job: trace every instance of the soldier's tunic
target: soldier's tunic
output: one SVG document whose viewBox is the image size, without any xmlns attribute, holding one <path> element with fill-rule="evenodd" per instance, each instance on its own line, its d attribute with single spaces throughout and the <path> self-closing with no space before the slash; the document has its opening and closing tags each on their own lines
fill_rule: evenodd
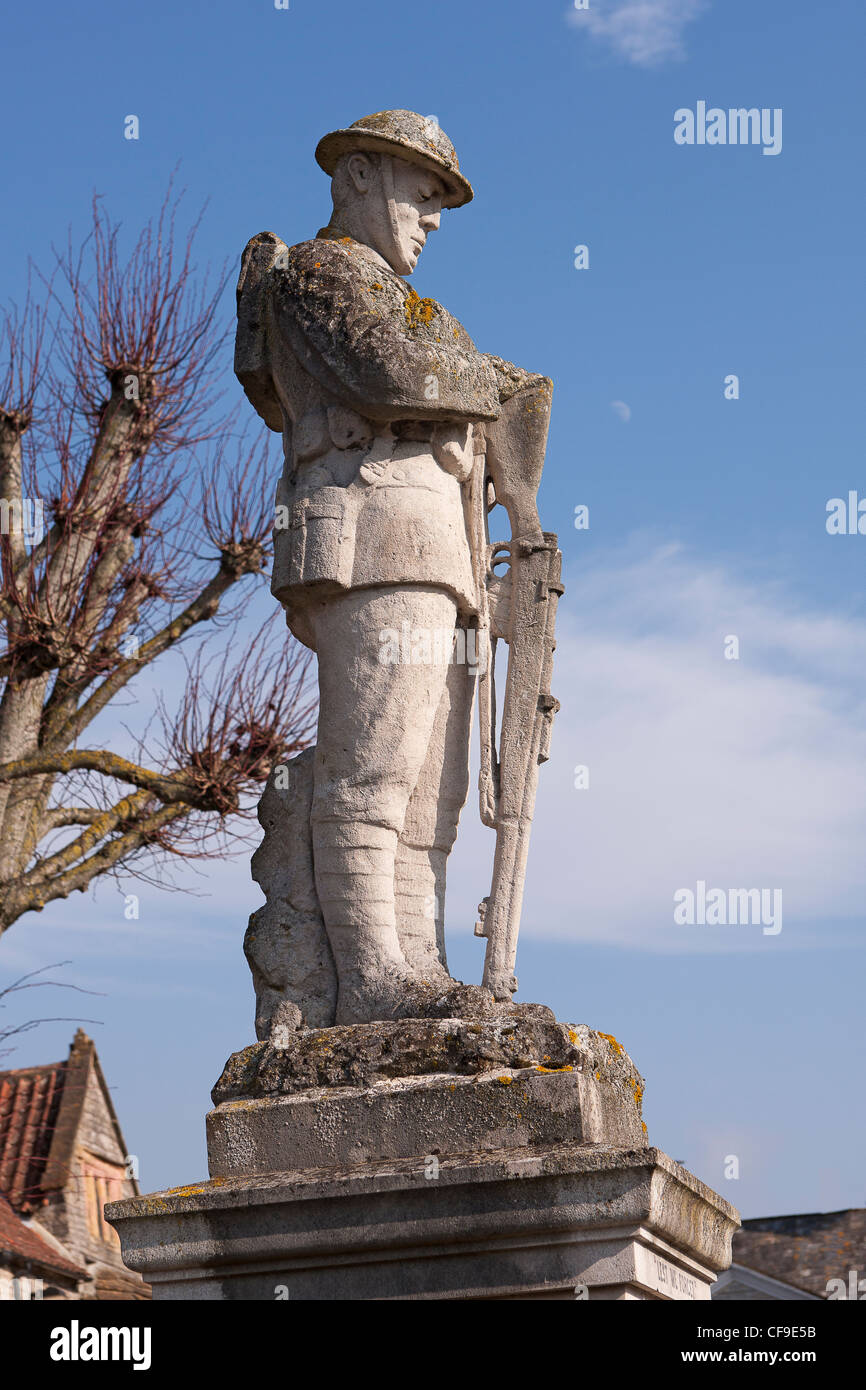
<svg viewBox="0 0 866 1390">
<path fill-rule="evenodd" d="M 437 584 L 453 593 L 462 616 L 477 612 L 476 578 L 473 572 L 463 487 L 473 466 L 473 441 L 468 422 L 496 418 L 499 412 L 498 375 L 455 319 L 431 299 L 420 299 L 375 251 L 351 240 L 321 237 L 284 251 L 269 275 L 269 344 L 278 369 L 271 375 L 285 432 L 286 468 L 278 497 L 273 586 L 299 639 L 310 644 L 311 634 L 303 612 L 313 587 L 352 588 L 383 584 Z M 462 436 L 444 453 L 442 421 L 464 422 Z M 379 480 L 374 469 L 388 462 Z"/>
</svg>

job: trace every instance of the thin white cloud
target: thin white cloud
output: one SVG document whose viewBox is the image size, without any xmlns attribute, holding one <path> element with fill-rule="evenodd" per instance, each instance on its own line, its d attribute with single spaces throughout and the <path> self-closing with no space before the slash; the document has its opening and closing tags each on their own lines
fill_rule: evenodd
<svg viewBox="0 0 866 1390">
<path fill-rule="evenodd" d="M 588 9 L 571 8 L 567 13 L 568 20 L 576 27 L 586 29 L 593 38 L 607 44 L 622 59 L 639 67 L 654 67 L 669 61 L 680 61 L 686 56 L 683 31 L 706 7 L 705 0 L 590 0 Z"/>
<path fill-rule="evenodd" d="M 630 406 L 626 403 L 620 400 L 615 400 L 610 403 L 611 407 L 623 422 L 627 423 L 630 421 L 632 412 Z"/>
<path fill-rule="evenodd" d="M 788 944 L 849 939 L 863 921 L 866 898 L 866 777 L 866 624 L 831 613 L 808 610 L 784 592 L 746 583 L 733 572 L 708 567 L 668 547 L 636 559 L 627 555 L 593 569 L 571 569 L 560 613 L 553 691 L 563 704 L 555 723 L 551 761 L 541 771 L 522 930 L 535 936 L 637 946 L 660 951 L 784 949 Z M 760 926 L 680 927 L 673 922 L 673 893 L 700 880 L 722 889 L 782 888 L 784 911 L 782 934 L 763 937 Z M 454 859 L 452 924 L 468 919 L 486 887 L 492 835 L 476 826 L 477 809 L 468 806 Z M 725 659 L 725 638 L 739 637 L 740 660 Z M 575 768 L 589 769 L 589 789 L 575 788 Z"/>
</svg>

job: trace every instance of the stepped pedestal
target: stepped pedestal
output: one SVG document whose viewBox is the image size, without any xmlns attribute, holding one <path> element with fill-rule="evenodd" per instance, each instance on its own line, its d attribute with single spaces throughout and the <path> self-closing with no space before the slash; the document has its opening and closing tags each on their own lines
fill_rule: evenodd
<svg viewBox="0 0 866 1390">
<path fill-rule="evenodd" d="M 152 1284 L 154 1298 L 237 1300 L 498 1299 L 708 1299 L 717 1274 L 728 1267 L 737 1213 L 727 1202 L 648 1142 L 641 1118 L 642 1079 L 617 1041 L 582 1026 L 560 1025 L 540 1006 L 524 1006 L 509 1020 L 411 1020 L 302 1031 L 287 1036 L 284 1048 L 261 1042 L 232 1056 L 213 1094 L 216 1108 L 207 1117 L 210 1181 L 113 1204 L 106 1213 L 120 1235 L 125 1263 Z"/>
</svg>

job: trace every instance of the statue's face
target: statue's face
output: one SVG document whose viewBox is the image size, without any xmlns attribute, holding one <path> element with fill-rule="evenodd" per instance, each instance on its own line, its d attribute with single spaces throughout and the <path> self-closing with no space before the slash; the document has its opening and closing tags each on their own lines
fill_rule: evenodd
<svg viewBox="0 0 866 1390">
<path fill-rule="evenodd" d="M 392 223 L 394 234 L 393 256 L 380 251 L 399 275 L 412 274 L 430 232 L 439 228 L 444 186 L 440 178 L 433 173 L 400 159 L 393 159 L 393 202 Z"/>
<path fill-rule="evenodd" d="M 399 158 L 387 157 L 375 164 L 359 151 L 348 159 L 347 168 L 350 181 L 340 205 L 339 225 L 351 235 L 375 249 L 398 275 L 408 275 L 413 272 L 429 233 L 438 229 L 445 187 L 443 181 L 434 173 Z"/>
</svg>

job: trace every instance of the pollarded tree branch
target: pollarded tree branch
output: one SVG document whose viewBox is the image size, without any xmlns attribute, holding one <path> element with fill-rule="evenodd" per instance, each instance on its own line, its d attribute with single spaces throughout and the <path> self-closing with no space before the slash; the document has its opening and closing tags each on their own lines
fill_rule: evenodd
<svg viewBox="0 0 866 1390">
<path fill-rule="evenodd" d="M 159 839 L 159 834 L 174 821 L 190 813 L 186 806 L 164 805 L 157 810 L 136 820 L 131 827 L 81 863 L 58 875 L 49 882 L 11 892 L 9 901 L 0 910 L 0 933 L 27 911 L 40 911 L 50 901 L 67 897 L 74 891 L 84 891 L 93 880 L 122 862 L 127 861 L 139 850 L 152 844 Z"/>
<path fill-rule="evenodd" d="M 0 766 L 0 783 L 39 774 L 66 774 L 78 770 L 97 772 L 137 786 L 158 797 L 165 803 L 183 803 L 203 809 L 214 809 L 199 800 L 195 783 L 182 772 L 167 775 L 155 772 L 107 750 L 94 749 L 63 752 L 50 752 L 40 751 Z"/>
<path fill-rule="evenodd" d="M 56 806 L 45 811 L 41 819 L 41 834 L 46 834 L 55 829 L 63 827 L 92 824 L 102 814 L 97 808 L 67 806 Z"/>
<path fill-rule="evenodd" d="M 255 552 L 251 551 L 248 563 L 243 567 L 222 561 L 216 573 L 187 607 L 140 647 L 136 656 L 123 658 L 78 709 L 60 725 L 50 721 L 46 723 L 42 733 L 43 743 L 48 747 L 64 747 L 74 740 L 110 702 L 142 669 L 175 644 L 195 625 L 210 620 L 218 611 L 221 598 L 244 574 L 260 572 L 264 558 L 263 547 L 259 546 Z"/>
<path fill-rule="evenodd" d="M 151 791 L 139 791 L 122 799 L 112 807 L 99 813 L 83 833 L 53 854 L 39 861 L 18 880 L 22 887 L 37 887 L 45 883 L 60 872 L 70 867 L 99 847 L 101 841 L 121 826 L 126 827 L 150 807 L 153 800 Z"/>
</svg>

